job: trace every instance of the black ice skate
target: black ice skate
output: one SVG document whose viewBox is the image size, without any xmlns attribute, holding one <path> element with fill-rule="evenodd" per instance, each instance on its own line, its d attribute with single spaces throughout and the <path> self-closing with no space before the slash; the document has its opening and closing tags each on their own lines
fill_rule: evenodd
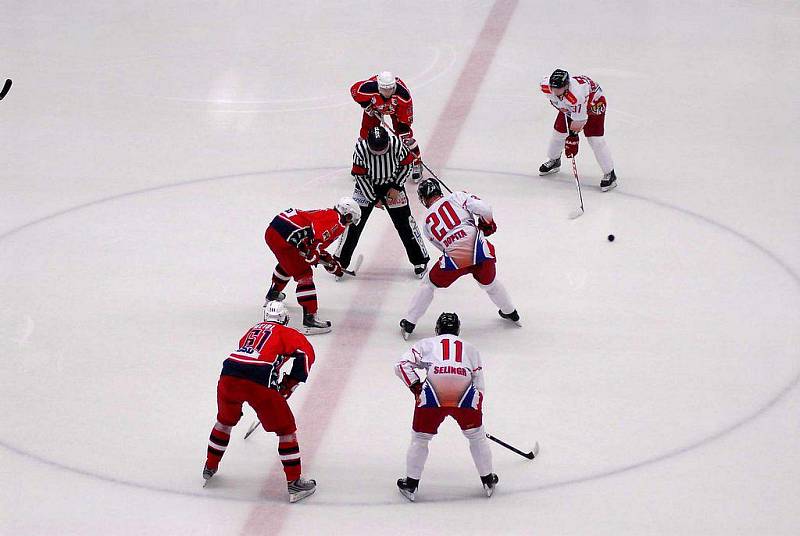
<svg viewBox="0 0 800 536">
<path fill-rule="evenodd" d="M 270 288 L 265 298 L 265 306 L 270 301 L 283 301 L 286 297 L 285 293 L 277 291 L 272 288 Z"/>
<path fill-rule="evenodd" d="M 426 273 L 427 267 L 428 262 L 427 261 L 423 264 L 419 264 L 414 266 L 414 274 L 415 274 L 417 278 L 422 279 Z"/>
<path fill-rule="evenodd" d="M 402 495 L 410 501 L 413 502 L 415 501 L 415 494 L 420 480 L 407 477 L 406 478 L 398 479 L 397 484 L 399 490 Z"/>
<path fill-rule="evenodd" d="M 405 340 L 407 340 L 415 328 L 415 324 L 412 323 L 405 319 L 400 320 L 401 334 Z"/>
<path fill-rule="evenodd" d="M 304 313 L 303 320 L 303 330 L 304 334 L 309 335 L 327 333 L 332 330 L 331 323 L 330 321 L 321 321 L 317 319 L 316 314 Z"/>
<path fill-rule="evenodd" d="M 613 169 L 607 174 L 605 174 L 600 184 L 601 191 L 605 192 L 616 187 L 617 183 L 616 182 L 617 178 Z"/>
<path fill-rule="evenodd" d="M 521 327 L 522 326 L 519 315 L 516 309 L 510 313 L 506 314 L 501 311 L 503 310 L 498 310 L 499 316 L 512 322 Z"/>
<path fill-rule="evenodd" d="M 488 475 L 480 477 L 483 485 L 484 490 L 487 496 L 487 497 L 491 497 L 494 491 L 494 489 L 499 481 L 498 475 L 491 473 Z"/>
<path fill-rule="evenodd" d="M 542 176 L 558 172 L 560 169 L 561 162 L 560 157 L 555 159 L 546 161 L 540 166 L 539 171 L 539 175 Z"/>
<path fill-rule="evenodd" d="M 313 494 L 316 489 L 316 482 L 312 479 L 306 479 L 301 477 L 298 479 L 287 483 L 290 503 L 295 503 Z"/>
<path fill-rule="evenodd" d="M 208 483 L 209 481 L 214 475 L 217 471 L 217 469 L 213 469 L 208 467 L 207 463 L 204 467 L 203 474 L 204 483 L 203 486 L 204 488 Z"/>
</svg>

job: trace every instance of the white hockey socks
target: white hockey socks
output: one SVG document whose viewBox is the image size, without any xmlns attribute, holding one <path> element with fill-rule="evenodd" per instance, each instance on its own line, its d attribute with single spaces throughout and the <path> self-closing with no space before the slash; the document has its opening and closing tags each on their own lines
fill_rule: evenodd
<svg viewBox="0 0 800 536">
<path fill-rule="evenodd" d="M 601 168 L 604 174 L 610 173 L 614 168 L 613 160 L 609 149 L 603 136 L 595 136 L 586 138 L 593 151 L 597 161 Z"/>
<path fill-rule="evenodd" d="M 515 309 L 505 288 L 499 280 L 496 279 L 488 285 L 478 284 L 488 295 L 492 301 L 504 314 L 508 314 L 514 311 Z"/>
<path fill-rule="evenodd" d="M 548 159 L 553 160 L 560 158 L 563 150 L 565 141 L 568 133 L 561 133 L 554 129 L 548 148 L 547 155 Z"/>
<path fill-rule="evenodd" d="M 420 480 L 428 456 L 429 450 L 428 445 L 433 436 L 432 434 L 421 433 L 417 432 L 412 432 L 412 440 L 407 452 L 407 465 L 406 476 L 413 479 Z"/>
<path fill-rule="evenodd" d="M 492 473 L 492 457 L 490 447 L 486 435 L 484 427 L 480 427 L 461 431 L 469 441 L 470 451 L 479 476 L 485 476 Z"/>
<path fill-rule="evenodd" d="M 435 288 L 429 277 L 426 276 L 412 299 L 411 304 L 405 319 L 414 324 L 417 324 L 419 320 L 427 310 L 433 300 Z"/>
</svg>

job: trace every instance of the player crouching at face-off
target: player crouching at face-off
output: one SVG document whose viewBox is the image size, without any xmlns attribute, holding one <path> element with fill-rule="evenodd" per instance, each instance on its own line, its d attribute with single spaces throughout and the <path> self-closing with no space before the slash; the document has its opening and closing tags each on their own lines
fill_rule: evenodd
<svg viewBox="0 0 800 536">
<path fill-rule="evenodd" d="M 462 276 L 470 274 L 498 308 L 499 316 L 520 325 L 520 318 L 505 288 L 496 277 L 495 247 L 484 237 L 494 233 L 497 229 L 490 206 L 478 197 L 464 192 L 453 192 L 445 196 L 437 180 L 429 177 L 420 183 L 417 190 L 420 201 L 427 209 L 423 227 L 424 234 L 443 254 L 424 279 L 413 298 L 407 315 L 400 323 L 402 337 L 407 339 L 433 300 L 435 289 L 448 287 Z"/>
<path fill-rule="evenodd" d="M 267 301 L 276 300 L 282 301 L 285 297 L 283 291 L 292 277 L 297 282 L 296 297 L 303 310 L 303 331 L 307 335 L 331 332 L 331 321 L 320 321 L 316 315 L 318 308 L 316 289 L 314 284 L 312 267 L 321 264 L 330 273 L 340 278 L 344 273 L 342 265 L 325 249 L 351 225 L 358 225 L 361 218 L 361 208 L 351 197 L 343 197 L 336 204 L 334 208 L 318 210 L 300 210 L 291 208 L 275 216 L 265 233 L 266 243 L 277 259 L 278 263 L 273 272 L 271 286 L 266 296 Z"/>
<path fill-rule="evenodd" d="M 304 335 L 286 325 L 289 320 L 288 312 L 283 302 L 271 301 L 266 304 L 264 311 L 264 320 L 251 327 L 240 340 L 236 351 L 232 352 L 224 362 L 217 388 L 217 419 L 210 436 L 203 476 L 207 483 L 215 474 L 228 445 L 232 428 L 238 423 L 242 415 L 242 406 L 246 402 L 254 409 L 265 430 L 275 433 L 278 437 L 278 451 L 286 477 L 290 502 L 296 502 L 314 493 L 316 486 L 316 481 L 301 477 L 301 461 L 294 417 L 287 401 L 300 382 L 305 382 L 315 359 L 314 349 Z M 280 369 L 293 357 L 292 369 L 279 381 Z"/>
<path fill-rule="evenodd" d="M 491 496 L 499 479 L 492 471 L 492 456 L 482 421 L 482 406 L 484 398 L 484 381 L 481 356 L 475 347 L 459 337 L 460 321 L 456 313 L 442 313 L 437 320 L 435 330 L 437 336 L 424 339 L 416 343 L 406 352 L 395 366 L 395 372 L 415 396 L 416 400 L 412 428 L 412 440 L 407 452 L 406 477 L 398 480 L 397 485 L 401 494 L 411 501 L 415 501 L 417 490 L 428 454 L 428 444 L 445 418 L 449 415 L 456 420 L 469 443 L 470 452 L 487 496 Z M 426 370 L 425 380 L 421 379 L 417 372 L 422 369 Z"/>
</svg>

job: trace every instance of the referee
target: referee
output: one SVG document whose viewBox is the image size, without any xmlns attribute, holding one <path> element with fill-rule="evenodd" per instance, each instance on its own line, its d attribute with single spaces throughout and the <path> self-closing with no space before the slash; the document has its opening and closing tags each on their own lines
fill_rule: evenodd
<svg viewBox="0 0 800 536">
<path fill-rule="evenodd" d="M 374 207 L 386 208 L 404 246 L 409 260 L 414 267 L 414 273 L 421 278 L 425 273 L 429 257 L 415 220 L 411 212 L 404 186 L 405 181 L 411 173 L 415 157 L 407 148 L 399 138 L 389 135 L 383 126 L 370 127 L 366 141 L 362 137 L 356 142 L 353 158 L 352 174 L 355 180 L 353 198 L 361 207 L 361 219 L 358 225 L 350 225 L 346 229 L 335 256 L 344 269 L 348 266 L 363 230 Z"/>
</svg>

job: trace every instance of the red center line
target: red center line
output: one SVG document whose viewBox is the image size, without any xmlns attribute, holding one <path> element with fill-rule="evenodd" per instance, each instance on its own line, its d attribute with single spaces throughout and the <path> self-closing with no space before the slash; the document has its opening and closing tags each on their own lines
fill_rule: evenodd
<svg viewBox="0 0 800 536">
<path fill-rule="evenodd" d="M 370 333 L 376 325 L 388 288 L 395 284 L 391 281 L 369 285 L 354 280 L 344 283 L 348 285 L 358 285 L 357 294 L 345 316 L 335 327 L 331 347 L 336 349 L 336 355 L 321 356 L 312 372 L 309 388 L 315 391 L 307 396 L 300 411 L 296 412 L 298 425 L 298 437 L 304 467 L 310 467 L 349 380 L 348 371 L 355 367 L 364 351 L 360 337 L 352 336 L 360 332 Z M 490 11 L 468 59 L 436 124 L 428 147 L 423 148 L 425 159 L 441 167 L 448 161 L 462 128 L 473 105 L 517 4 L 519 0 L 497 0 Z M 260 495 L 271 500 L 253 508 L 241 532 L 242 535 L 278 534 L 283 526 L 290 511 L 285 489 L 283 472 L 280 464 L 275 464 L 264 485 Z M 386 271 L 398 270 L 395 257 L 374 255 L 370 260 L 367 269 Z M 389 227 L 378 242 L 396 240 L 393 227 Z"/>
</svg>

